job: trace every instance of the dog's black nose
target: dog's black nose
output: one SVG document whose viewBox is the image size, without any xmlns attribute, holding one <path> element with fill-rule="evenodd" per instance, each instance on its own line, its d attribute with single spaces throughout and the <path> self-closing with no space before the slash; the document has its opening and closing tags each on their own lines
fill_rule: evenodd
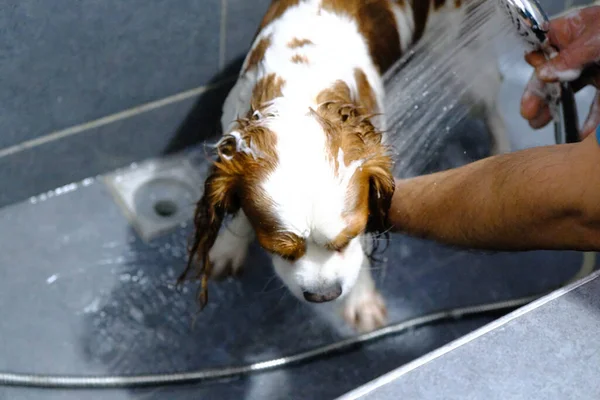
<svg viewBox="0 0 600 400">
<path fill-rule="evenodd" d="M 339 297 L 342 293 L 342 288 L 341 284 L 337 283 L 332 286 L 323 290 L 319 290 L 318 292 L 303 291 L 303 295 L 306 300 L 310 302 L 317 303 L 321 303 L 330 301 L 334 300 Z"/>
</svg>

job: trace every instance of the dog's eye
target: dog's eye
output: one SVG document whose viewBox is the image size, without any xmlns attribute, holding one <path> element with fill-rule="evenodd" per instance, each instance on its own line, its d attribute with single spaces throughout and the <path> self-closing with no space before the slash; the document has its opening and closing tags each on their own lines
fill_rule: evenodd
<svg viewBox="0 0 600 400">
<path fill-rule="evenodd" d="M 298 257 L 294 254 L 288 254 L 284 255 L 280 254 L 280 257 L 287 261 L 292 262 L 296 261 Z"/>
</svg>

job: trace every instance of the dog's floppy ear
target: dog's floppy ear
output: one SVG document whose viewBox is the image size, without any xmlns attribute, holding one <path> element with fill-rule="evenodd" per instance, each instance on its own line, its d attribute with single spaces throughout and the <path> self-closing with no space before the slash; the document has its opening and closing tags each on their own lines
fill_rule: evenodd
<svg viewBox="0 0 600 400">
<path fill-rule="evenodd" d="M 392 198 L 395 188 L 395 182 L 392 171 L 393 163 L 390 156 L 382 153 L 375 156 L 366 161 L 363 166 L 363 170 L 369 178 L 369 216 L 367 224 L 367 232 L 374 233 L 381 233 L 386 232 L 389 228 L 389 219 L 388 217 Z"/>
<path fill-rule="evenodd" d="M 204 192 L 196 207 L 194 218 L 194 232 L 186 268 L 178 279 L 179 283 L 188 278 L 191 271 L 196 270 L 192 278 L 201 280 L 201 286 L 198 293 L 198 299 L 201 309 L 207 304 L 208 299 L 207 286 L 212 267 L 209 257 L 209 252 L 216 240 L 224 219 L 227 215 L 236 213 L 240 208 L 237 190 L 241 167 L 235 158 L 236 146 L 235 137 L 226 137 L 217 144 L 218 158 L 213 165 L 204 185 Z"/>
</svg>

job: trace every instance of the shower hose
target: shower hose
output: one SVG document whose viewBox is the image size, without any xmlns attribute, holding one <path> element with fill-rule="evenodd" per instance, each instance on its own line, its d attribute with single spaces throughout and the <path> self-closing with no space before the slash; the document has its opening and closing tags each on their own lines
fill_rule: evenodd
<svg viewBox="0 0 600 400">
<path fill-rule="evenodd" d="M 357 347 L 391 335 L 396 335 L 420 327 L 431 324 L 468 317 L 506 313 L 525 305 L 549 293 L 547 292 L 541 294 L 509 300 L 443 310 L 386 326 L 381 329 L 290 355 L 245 365 L 203 369 L 194 371 L 157 374 L 134 375 L 95 376 L 59 375 L 0 372 L 0 385 L 9 386 L 74 389 L 79 388 L 126 388 L 156 386 L 171 384 L 180 384 L 219 379 L 235 378 L 254 373 L 283 368 L 344 352 Z M 593 272 L 597 253 L 587 251 L 583 256 L 583 260 L 579 271 L 560 287 L 578 280 Z"/>
</svg>

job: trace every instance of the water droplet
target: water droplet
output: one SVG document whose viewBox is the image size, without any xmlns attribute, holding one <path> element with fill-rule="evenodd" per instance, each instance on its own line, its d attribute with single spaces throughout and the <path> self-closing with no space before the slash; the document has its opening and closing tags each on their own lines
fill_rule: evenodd
<svg viewBox="0 0 600 400">
<path fill-rule="evenodd" d="M 86 187 L 92 184 L 93 182 L 94 184 L 94 179 L 92 178 L 87 178 L 82 181 L 82 186 Z"/>
<path fill-rule="evenodd" d="M 139 309 L 135 307 L 131 307 L 129 311 L 130 316 L 137 322 L 140 323 L 142 323 L 144 319 L 144 315 L 142 311 Z"/>
</svg>

